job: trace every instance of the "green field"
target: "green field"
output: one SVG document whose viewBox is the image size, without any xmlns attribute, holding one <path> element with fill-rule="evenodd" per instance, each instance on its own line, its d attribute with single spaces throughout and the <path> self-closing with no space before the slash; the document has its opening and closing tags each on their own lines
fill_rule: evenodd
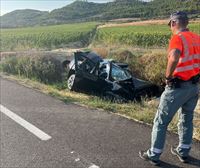
<svg viewBox="0 0 200 168">
<path fill-rule="evenodd" d="M 73 47 L 86 47 L 91 43 L 94 36 L 93 44 L 100 43 L 111 45 L 119 44 L 122 45 L 146 47 L 150 47 L 154 46 L 159 47 L 163 47 L 167 46 L 169 39 L 171 35 L 170 29 L 165 25 L 153 25 L 131 26 L 113 27 L 101 28 L 96 31 L 98 23 L 94 22 L 90 22 L 88 23 L 82 23 L 61 25 L 26 28 L 8 29 L 1 29 L 1 38 L 0 36 L 1 47 L 0 51 L 15 51 L 31 49 L 44 49 L 49 50 L 58 48 Z M 191 30 L 200 34 L 200 24 L 191 24 L 190 26 Z"/>
<path fill-rule="evenodd" d="M 0 39 L 1 45 L 1 51 L 10 51 L 17 50 L 34 49 L 32 48 L 41 49 L 52 49 L 61 47 L 65 47 L 67 44 L 72 43 L 78 42 L 80 44 L 78 45 L 86 46 L 89 44 L 96 30 L 97 23 L 93 22 L 94 23 L 86 23 L 72 24 L 60 25 L 52 26 L 36 27 L 28 28 L 6 29 L 1 29 L 1 35 Z"/>
<path fill-rule="evenodd" d="M 168 26 L 164 25 L 136 25 L 134 26 L 110 27 L 98 29 L 97 34 L 96 32 L 95 42 L 100 43 L 109 44 L 107 45 L 120 44 L 132 46 L 140 46 L 144 47 L 159 46 L 163 46 L 163 47 L 167 46 L 169 39 L 171 35 L 171 32 Z M 192 24 L 189 26 L 191 30 L 199 34 L 200 34 L 200 25 L 198 24 Z"/>
</svg>

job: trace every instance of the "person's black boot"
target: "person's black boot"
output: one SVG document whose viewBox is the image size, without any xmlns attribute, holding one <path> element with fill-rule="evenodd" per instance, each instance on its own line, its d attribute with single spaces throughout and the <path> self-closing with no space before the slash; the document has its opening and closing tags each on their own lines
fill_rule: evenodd
<svg viewBox="0 0 200 168">
<path fill-rule="evenodd" d="M 183 163 L 188 163 L 189 161 L 188 157 L 184 157 L 180 155 L 176 149 L 176 147 L 172 146 L 171 149 L 171 153 L 176 156 L 177 156 L 179 160 Z"/>
<path fill-rule="evenodd" d="M 160 160 L 156 161 L 158 160 L 153 160 L 150 158 L 149 157 L 147 153 L 148 152 L 143 151 L 139 151 L 139 157 L 146 161 L 150 162 L 151 164 L 155 166 L 159 166 L 160 164 Z"/>
</svg>

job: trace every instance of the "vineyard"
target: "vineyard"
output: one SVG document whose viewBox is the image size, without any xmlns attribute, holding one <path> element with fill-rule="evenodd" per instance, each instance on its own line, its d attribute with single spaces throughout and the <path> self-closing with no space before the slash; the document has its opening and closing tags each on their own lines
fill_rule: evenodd
<svg viewBox="0 0 200 168">
<path fill-rule="evenodd" d="M 1 29 L 1 35 L 0 39 L 1 45 L 1 51 L 25 50 L 28 49 L 48 49 L 48 50 L 61 47 L 65 47 L 67 44 L 72 43 L 78 42 L 79 46 L 77 47 L 87 46 L 91 41 L 92 37 L 93 37 L 96 30 L 97 24 L 98 23 L 81 23 L 77 24 L 73 24 L 59 25 L 53 26 L 35 27 L 29 28 L 7 29 Z"/>
<path fill-rule="evenodd" d="M 62 48 L 69 47 L 67 48 L 78 47 L 76 48 L 87 47 L 92 41 L 92 44 L 99 44 L 116 45 L 114 44 L 126 45 L 134 47 L 136 46 L 145 47 L 153 47 L 151 46 L 160 47 L 166 47 L 168 43 L 169 39 L 171 35 L 171 31 L 167 25 L 147 25 L 122 26 L 112 27 L 103 27 L 96 29 L 98 24 L 99 23 L 93 22 L 83 23 L 60 25 L 27 28 L 7 29 L 1 29 L 1 34 L 0 39 L 1 47 L 0 51 L 15 51 L 33 49 L 41 49 L 50 50 L 58 48 Z M 200 26 L 197 22 L 190 25 L 191 30 L 200 34 Z"/>
<path fill-rule="evenodd" d="M 98 30 L 95 37 L 95 43 L 102 43 L 110 45 L 119 44 L 127 45 L 132 46 L 140 46 L 144 47 L 159 46 L 163 47 L 167 46 L 169 40 L 171 35 L 171 32 L 168 26 L 164 25 L 137 25 L 133 26 L 111 27 L 106 27 L 98 29 Z M 189 27 L 191 30 L 199 34 L 200 34 L 200 25 L 196 23 L 197 24 L 191 24 Z"/>
</svg>

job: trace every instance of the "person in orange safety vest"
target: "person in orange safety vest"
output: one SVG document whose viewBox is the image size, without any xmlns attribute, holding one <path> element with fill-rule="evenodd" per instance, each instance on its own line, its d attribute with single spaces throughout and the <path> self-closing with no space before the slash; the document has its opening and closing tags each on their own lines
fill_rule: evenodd
<svg viewBox="0 0 200 168">
<path fill-rule="evenodd" d="M 169 23 L 168 24 L 173 34 L 171 39 L 169 43 L 168 58 L 166 73 L 166 85 L 165 90 L 161 96 L 159 106 L 155 117 L 152 131 L 151 146 L 148 150 L 139 152 L 139 156 L 144 160 L 148 161 L 154 165 L 159 165 L 160 163 L 159 158 L 163 151 L 165 140 L 167 128 L 173 117 L 180 108 L 179 115 L 178 131 L 179 137 L 179 144 L 176 146 L 171 146 L 171 153 L 176 156 L 181 162 L 185 163 L 189 162 L 189 154 L 191 147 L 192 143 L 193 129 L 193 118 L 194 110 L 197 104 L 199 92 L 199 84 L 198 86 L 200 75 L 200 37 L 199 35 L 189 31 L 187 27 L 189 20 L 186 12 L 178 11 L 171 14 Z"/>
</svg>

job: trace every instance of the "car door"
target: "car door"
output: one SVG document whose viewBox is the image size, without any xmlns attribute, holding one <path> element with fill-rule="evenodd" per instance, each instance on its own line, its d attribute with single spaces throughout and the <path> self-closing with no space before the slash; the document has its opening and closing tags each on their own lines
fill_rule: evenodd
<svg viewBox="0 0 200 168">
<path fill-rule="evenodd" d="M 81 78 L 81 85 L 87 90 L 91 90 L 96 89 L 97 84 L 98 86 L 97 79 L 98 81 L 98 76 L 97 69 L 98 65 L 93 62 L 84 55 L 79 53 L 80 54 L 75 54 L 75 71 L 76 75 L 80 80 Z"/>
</svg>

